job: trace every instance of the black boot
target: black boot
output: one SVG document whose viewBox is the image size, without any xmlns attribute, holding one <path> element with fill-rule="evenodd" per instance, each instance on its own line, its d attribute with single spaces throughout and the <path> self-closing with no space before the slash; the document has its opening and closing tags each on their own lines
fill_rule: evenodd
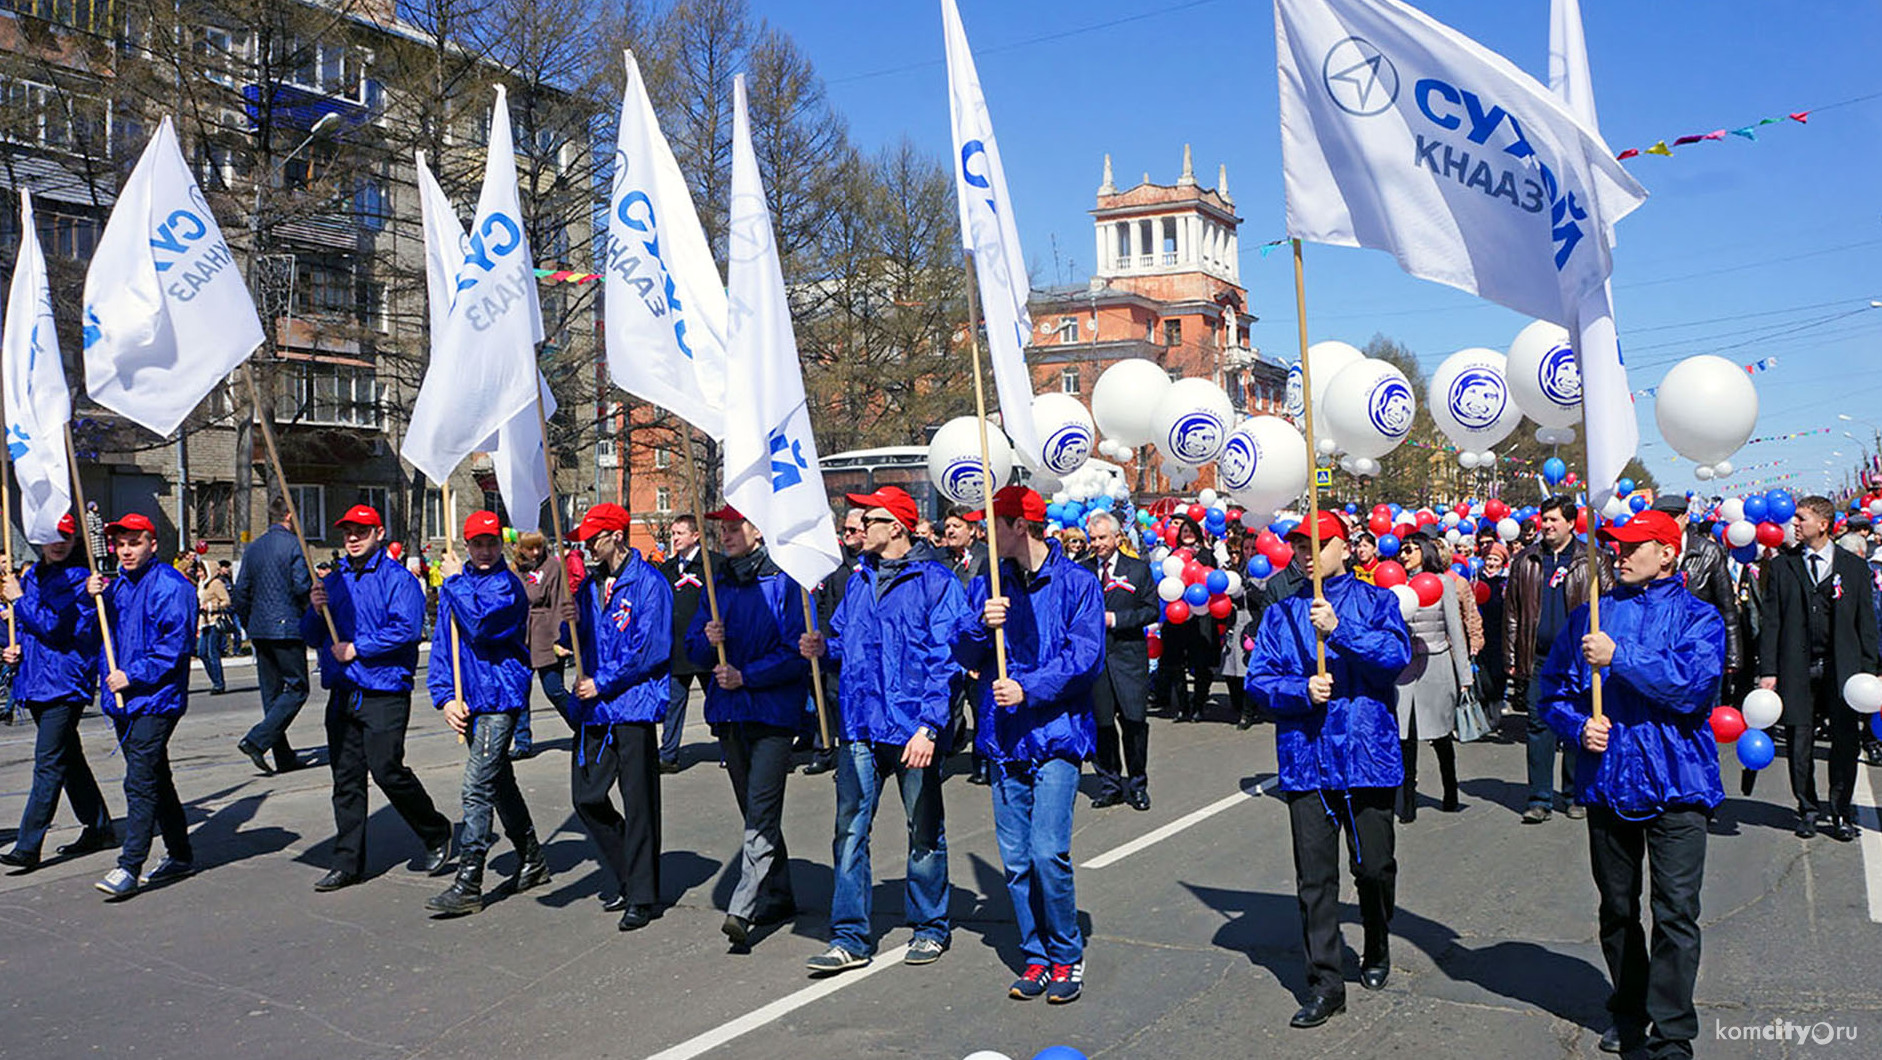
<svg viewBox="0 0 1882 1060">
<path fill-rule="evenodd" d="M 1442 811 L 1448 813 L 1458 812 L 1461 808 L 1456 767 L 1455 750 L 1455 740 L 1450 737 L 1445 737 L 1432 742 L 1440 770 L 1443 793 Z"/>
<path fill-rule="evenodd" d="M 443 892 L 427 901 L 426 907 L 429 911 L 445 916 L 459 916 L 481 912 L 483 908 L 482 891 L 481 887 L 484 869 L 484 855 L 461 854 L 457 873 L 451 885 Z"/>
<path fill-rule="evenodd" d="M 533 830 L 526 833 L 516 844 L 519 861 L 518 868 L 512 879 L 512 893 L 519 893 L 530 888 L 550 882 L 551 877 L 536 835 Z"/>
</svg>

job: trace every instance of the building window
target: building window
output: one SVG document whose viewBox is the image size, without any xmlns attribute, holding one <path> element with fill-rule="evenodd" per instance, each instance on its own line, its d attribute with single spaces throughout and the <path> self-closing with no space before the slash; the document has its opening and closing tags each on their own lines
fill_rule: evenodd
<svg viewBox="0 0 1882 1060">
<path fill-rule="evenodd" d="M 1081 378 L 1079 369 L 1072 367 L 1061 370 L 1060 381 L 1061 392 L 1070 395 L 1078 395 L 1081 391 Z"/>
<path fill-rule="evenodd" d="M 351 265 L 328 263 L 303 259 L 298 265 L 294 293 L 294 313 L 301 316 L 351 316 L 357 305 L 355 272 Z"/>
<path fill-rule="evenodd" d="M 603 468 L 609 468 L 618 466 L 615 439 L 605 435 L 598 438 L 596 444 L 596 451 L 597 466 Z"/>
<path fill-rule="evenodd" d="M 1074 343 L 1079 341 L 1079 325 L 1077 319 L 1071 316 L 1065 316 L 1060 318 L 1056 329 L 1058 341 L 1062 343 Z"/>
<path fill-rule="evenodd" d="M 54 256 L 87 261 L 93 254 L 99 233 L 99 225 L 95 219 L 49 212 L 38 214 L 44 243 L 48 253 Z"/>
<path fill-rule="evenodd" d="M 277 402 L 276 417 L 284 421 L 309 425 L 359 427 L 377 430 L 383 427 L 380 390 L 374 369 L 366 366 L 300 363 L 284 366 L 282 392 Z"/>
<path fill-rule="evenodd" d="M 93 157 L 107 157 L 110 131 L 109 108 L 105 101 L 35 82 L 0 76 L 0 127 L 4 127 L 6 140 L 53 150 Z"/>
<path fill-rule="evenodd" d="M 226 540 L 233 538 L 234 489 L 232 483 L 202 482 L 191 483 L 190 492 L 195 506 L 195 538 Z"/>
<path fill-rule="evenodd" d="M 317 485 L 297 485 L 289 487 L 289 493 L 298 519 L 305 535 L 309 540 L 324 541 L 328 524 L 324 502 L 324 487 Z"/>
<path fill-rule="evenodd" d="M 500 490 L 482 490 L 483 510 L 491 512 L 498 516 L 500 524 L 506 526 L 511 525 L 511 519 L 503 501 Z"/>
<path fill-rule="evenodd" d="M 1182 344 L 1182 328 L 1180 319 L 1167 319 L 1163 322 L 1164 338 L 1164 344 L 1168 346 L 1177 346 Z"/>
<path fill-rule="evenodd" d="M 1139 229 L 1139 240 L 1138 245 L 1140 253 L 1137 263 L 1140 268 L 1151 268 L 1156 260 L 1153 253 L 1154 243 L 1154 222 L 1148 219 L 1138 221 Z"/>
<path fill-rule="evenodd" d="M 1121 268 L 1128 268 L 1131 264 L 1131 254 L 1129 228 L 1128 222 L 1119 222 L 1114 225 L 1116 243 L 1115 254 L 1115 260 Z"/>
<path fill-rule="evenodd" d="M 422 536 L 427 539 L 440 538 L 444 536 L 442 529 L 444 523 L 442 491 L 435 487 L 427 487 L 424 492 Z"/>
<path fill-rule="evenodd" d="M 1177 221 L 1173 218 L 1167 218 L 1162 221 L 1161 259 L 1161 263 L 1166 266 L 1175 264 L 1177 260 L 1178 237 L 1177 232 Z"/>
<path fill-rule="evenodd" d="M 669 450 L 663 447 L 657 447 L 654 451 L 653 467 L 657 469 L 665 469 L 669 468 L 671 461 L 671 455 Z"/>
<path fill-rule="evenodd" d="M 671 512 L 671 493 L 669 487 L 656 487 L 655 507 L 657 511 L 661 513 Z"/>
<path fill-rule="evenodd" d="M 377 486 L 361 486 L 358 492 L 358 503 L 366 505 L 380 513 L 382 519 L 388 518 L 389 491 L 387 487 Z"/>
<path fill-rule="evenodd" d="M 0 3 L 0 8 L 28 15 L 75 29 L 101 35 L 110 34 L 116 28 L 112 20 L 113 0 L 5 0 Z"/>
</svg>

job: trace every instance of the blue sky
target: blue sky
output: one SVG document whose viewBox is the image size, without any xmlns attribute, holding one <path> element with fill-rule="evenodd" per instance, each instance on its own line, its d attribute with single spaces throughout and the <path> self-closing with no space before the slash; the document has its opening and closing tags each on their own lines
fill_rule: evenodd
<svg viewBox="0 0 1882 1060">
<path fill-rule="evenodd" d="M 1728 138 L 1626 163 L 1653 197 L 1620 225 L 1613 285 L 1632 387 L 1652 386 L 1680 357 L 1711 352 L 1745 364 L 1776 355 L 1779 367 L 1756 376 L 1762 407 L 1755 437 L 1832 426 L 1831 434 L 1748 446 L 1734 459 L 1740 467 L 1781 462 L 1799 489 L 1818 490 L 1860 458 L 1859 439 L 1882 427 L 1882 307 L 1882 209 L 1882 79 L 1876 76 L 1882 5 L 1864 0 L 1753 3 L 1742 0 L 1582 0 L 1602 133 L 1616 151 L 1813 108 L 1809 124 L 1767 126 L 1756 144 Z M 1242 278 L 1259 321 L 1251 338 L 1268 356 L 1290 359 L 1296 346 L 1291 269 L 1286 253 L 1261 258 L 1256 245 L 1283 234 L 1272 5 L 1260 0 L 959 0 L 1000 141 L 1026 251 L 1039 282 L 1081 281 L 1090 274 L 1094 243 L 1089 211 L 1107 151 L 1122 187 L 1148 172 L 1159 183 L 1173 183 L 1187 142 L 1205 185 L 1225 162 L 1242 224 Z M 869 150 L 908 137 L 939 156 L 949 151 L 939 0 L 839 3 L 824 0 L 754 0 L 755 11 L 794 36 L 815 63 L 859 145 Z M 1310 337 L 1362 343 L 1380 331 L 1417 350 L 1428 370 L 1464 346 L 1505 348 L 1526 320 L 1466 294 L 1406 276 L 1381 252 L 1307 248 Z M 1422 0 L 1417 6 L 1545 79 L 1549 0 Z M 1658 440 L 1651 400 L 1642 399 L 1642 458 L 1668 488 L 1693 487 L 1689 465 Z M 1731 480 L 1749 486 L 1765 471 L 1750 471 Z"/>
</svg>

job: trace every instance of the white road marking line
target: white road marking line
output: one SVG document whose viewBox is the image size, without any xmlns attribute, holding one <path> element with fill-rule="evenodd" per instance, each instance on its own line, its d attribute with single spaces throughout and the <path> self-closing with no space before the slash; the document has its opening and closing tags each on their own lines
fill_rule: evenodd
<svg viewBox="0 0 1882 1060">
<path fill-rule="evenodd" d="M 1869 915 L 1872 922 L 1882 923 L 1882 826 L 1869 778 L 1869 766 L 1859 762 L 1853 790 L 1853 808 L 1861 829 L 1860 842 L 1863 859 Z"/>
<path fill-rule="evenodd" d="M 1239 790 L 1234 794 L 1214 802 L 1079 865 L 1083 869 L 1102 869 L 1185 830 L 1244 801 L 1258 797 L 1273 787 L 1278 782 L 1278 776 L 1268 778 L 1251 789 Z"/>
<path fill-rule="evenodd" d="M 795 1010 L 861 981 L 886 969 L 900 965 L 909 947 L 905 944 L 876 956 L 869 966 L 818 981 L 793 993 L 686 1041 L 653 1055 L 649 1060 L 691 1060 L 778 1019 Z"/>
</svg>

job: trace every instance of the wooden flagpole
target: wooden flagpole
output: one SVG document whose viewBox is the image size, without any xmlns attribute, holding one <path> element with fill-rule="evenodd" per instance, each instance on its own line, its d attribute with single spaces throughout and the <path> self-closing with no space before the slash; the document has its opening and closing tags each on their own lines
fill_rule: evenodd
<svg viewBox="0 0 1882 1060">
<path fill-rule="evenodd" d="M 1308 331 L 1305 311 L 1304 270 L 1301 240 L 1291 239 L 1293 258 L 1300 358 L 1302 402 L 1304 413 L 1305 442 L 1309 458 L 1308 507 L 1305 517 L 1308 525 L 1312 554 L 1310 569 L 1315 602 L 1324 601 L 1323 580 L 1319 565 L 1321 544 L 1318 515 L 1318 462 L 1315 447 L 1312 392 L 1308 350 Z M 1327 675 L 1325 636 L 1316 630 L 1316 659 L 1318 677 Z"/>
<path fill-rule="evenodd" d="M 834 749 L 829 728 L 820 659 L 814 657 L 809 660 L 811 664 L 813 687 L 819 729 L 824 748 L 829 751 Z M 807 629 L 820 632 L 808 588 L 800 587 Z"/>
<path fill-rule="evenodd" d="M 445 617 L 449 630 L 454 700 L 464 707 L 460 631 L 453 615 L 446 613 Z M 440 484 L 441 498 L 442 529 L 444 537 L 444 556 L 455 558 L 453 525 L 455 513 L 455 498 L 447 480 Z M 439 604 L 440 613 L 446 611 L 441 589 Z M 459 744 L 467 743 L 465 735 L 461 732 L 456 735 Z"/>
<path fill-rule="evenodd" d="M 100 574 L 97 559 L 91 548 L 85 515 L 86 505 L 79 464 L 77 459 L 69 417 L 64 430 L 76 509 L 77 537 L 85 553 L 90 571 L 94 575 Z M 93 599 L 97 612 L 103 649 L 108 669 L 115 672 L 118 668 L 106 606 L 101 595 L 94 595 Z M 112 692 L 119 710 L 126 710 L 122 692 Z"/>
<path fill-rule="evenodd" d="M 700 538 L 699 548 L 710 617 L 714 623 L 722 622 L 716 594 L 716 586 L 710 556 L 710 544 L 704 536 L 704 503 L 700 490 L 694 452 L 694 443 L 691 425 L 682 420 L 681 425 L 688 490 Z M 719 665 L 727 665 L 727 657 L 723 643 L 715 646 Z"/>
<path fill-rule="evenodd" d="M 551 526 L 555 536 L 555 558 L 558 578 L 567 579 L 566 550 L 556 488 L 554 461 L 549 446 L 545 410 L 539 378 L 535 393 L 535 405 L 542 444 L 542 451 L 547 479 L 551 512 Z M 578 684 L 585 676 L 577 621 L 563 623 L 558 615 L 558 622 L 568 629 Z"/>
<path fill-rule="evenodd" d="M 1000 559 L 997 546 L 993 497 L 997 489 L 992 472 L 986 414 L 986 404 L 978 338 L 978 326 L 980 315 L 976 265 L 972 253 L 965 253 L 966 288 L 969 311 L 968 326 L 976 407 L 976 414 L 983 479 L 983 520 L 987 531 L 988 565 L 990 596 L 996 598 L 1002 597 Z M 1007 679 L 1007 653 L 1003 627 L 994 629 L 995 655 L 998 679 Z"/>
<path fill-rule="evenodd" d="M 242 370 L 254 404 L 254 415 L 261 429 L 269 462 L 282 492 L 290 524 L 295 534 L 311 579 L 316 568 L 303 531 L 302 523 L 280 460 L 274 432 L 269 418 L 264 412 L 263 397 L 258 388 L 250 361 L 244 361 Z M 340 639 L 330 609 L 324 606 L 319 609 L 328 630 L 331 643 L 338 643 Z M 237 453 L 237 460 L 249 460 L 249 454 Z M 74 464 L 74 474 L 76 478 L 77 468 Z"/>
<path fill-rule="evenodd" d="M 3 413 L 0 413 L 0 533 L 4 539 L 0 544 L 0 562 L 5 564 L 4 577 L 13 577 L 10 491 L 12 478 L 10 454 L 10 441 Z M 16 615 L 13 607 L 7 607 L 6 621 L 9 646 L 18 646 Z"/>
<path fill-rule="evenodd" d="M 1589 633 L 1595 634 L 1600 632 L 1600 587 L 1599 539 L 1598 535 L 1599 513 L 1590 505 L 1587 522 L 1588 541 L 1585 551 L 1586 567 L 1588 580 Z M 1593 718 L 1603 718 L 1603 685 L 1599 668 L 1590 666 L 1591 713 Z"/>
</svg>

